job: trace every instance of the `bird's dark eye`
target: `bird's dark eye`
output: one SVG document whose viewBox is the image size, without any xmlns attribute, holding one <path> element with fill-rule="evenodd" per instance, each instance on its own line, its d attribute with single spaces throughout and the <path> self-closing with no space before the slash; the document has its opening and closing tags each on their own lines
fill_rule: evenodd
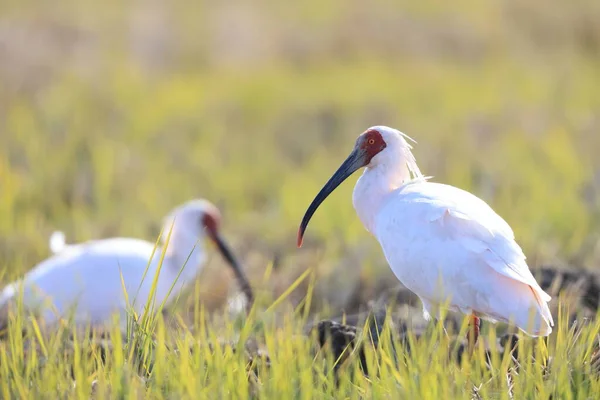
<svg viewBox="0 0 600 400">
<path fill-rule="evenodd" d="M 375 144 L 375 140 L 372 138 L 368 140 L 368 144 L 370 145 L 374 145 Z"/>
</svg>

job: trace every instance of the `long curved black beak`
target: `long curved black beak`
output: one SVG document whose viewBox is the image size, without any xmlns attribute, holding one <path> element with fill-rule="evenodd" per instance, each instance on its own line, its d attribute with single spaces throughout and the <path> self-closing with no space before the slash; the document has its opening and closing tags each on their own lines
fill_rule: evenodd
<svg viewBox="0 0 600 400">
<path fill-rule="evenodd" d="M 356 171 L 365 165 L 366 155 L 360 148 L 355 148 L 348 157 L 316 196 L 308 208 L 304 216 L 298 231 L 297 244 L 298 248 L 302 246 L 304 234 L 310 220 L 322 202 L 343 182 Z"/>
<path fill-rule="evenodd" d="M 225 260 L 229 263 L 234 273 L 239 286 L 246 297 L 248 302 L 248 307 L 251 307 L 254 301 L 254 295 L 250 284 L 243 270 L 227 244 L 219 233 L 211 234 L 211 237 L 214 241 Z"/>
</svg>

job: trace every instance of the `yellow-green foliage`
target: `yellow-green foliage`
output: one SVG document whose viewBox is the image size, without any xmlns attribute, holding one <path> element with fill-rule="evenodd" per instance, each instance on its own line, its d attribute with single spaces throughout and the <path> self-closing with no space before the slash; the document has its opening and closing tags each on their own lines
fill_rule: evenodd
<svg viewBox="0 0 600 400">
<path fill-rule="evenodd" d="M 595 398 L 600 388 L 600 380 L 592 362 L 600 326 L 597 322 L 570 327 L 563 308 L 557 317 L 558 329 L 547 342 L 542 339 L 521 340 L 513 362 L 508 352 L 491 351 L 487 359 L 481 342 L 495 343 L 497 338 L 493 329 L 481 338 L 480 345 L 470 357 L 465 355 L 459 364 L 455 359 L 458 346 L 444 332 L 440 324 L 432 324 L 420 339 L 408 336 L 409 350 L 400 340 L 393 326 L 387 323 L 383 326 L 377 348 L 370 344 L 369 330 L 358 330 L 358 343 L 366 346 L 365 357 L 368 375 L 362 374 L 359 351 L 348 348 L 344 357 L 335 360 L 327 346 L 318 349 L 315 335 L 306 336 L 302 324 L 306 320 L 291 308 L 278 317 L 274 313 L 278 306 L 274 303 L 266 312 L 254 310 L 240 332 L 231 319 L 211 319 L 199 308 L 196 324 L 169 333 L 162 319 L 157 320 L 156 327 L 148 329 L 144 322 L 124 337 L 118 330 L 112 332 L 110 347 L 96 336 L 74 331 L 74 339 L 67 339 L 71 331 L 68 325 L 49 336 L 41 333 L 37 324 L 16 317 L 11 323 L 9 340 L 0 342 L 0 374 L 3 384 L 0 388 L 3 398 L 89 398 L 93 392 L 93 398 L 236 398 L 303 399 L 326 398 L 492 398 L 497 399 L 522 398 Z M 261 343 L 262 353 L 245 353 L 243 343 L 249 336 Z M 464 334 L 467 325 L 463 325 L 460 334 Z M 228 338 L 242 341 L 229 343 Z"/>
<path fill-rule="evenodd" d="M 378 282 L 395 282 L 376 244 L 357 220 L 350 199 L 354 179 L 340 187 L 322 207 L 311 224 L 304 250 L 295 250 L 295 234 L 300 218 L 313 196 L 349 152 L 357 135 L 373 124 L 393 125 L 419 141 L 414 151 L 422 171 L 434 179 L 469 190 L 488 201 L 512 226 L 533 267 L 544 262 L 566 261 L 594 268 L 600 260 L 600 162 L 597 154 L 600 149 L 600 2 L 591 0 L 573 2 L 532 0 L 484 1 L 307 1 L 292 3 L 271 0 L 226 2 L 157 0 L 149 2 L 70 0 L 54 2 L 10 0 L 0 3 L 0 285 L 19 276 L 48 255 L 48 238 L 53 230 L 64 230 L 69 243 L 117 235 L 156 239 L 162 217 L 169 209 L 193 197 L 206 197 L 222 208 L 226 232 L 255 282 L 275 257 L 276 265 L 269 281 L 257 284 L 263 296 L 275 299 L 310 266 L 318 272 L 312 312 L 323 312 L 330 301 L 335 313 L 356 295 L 337 301 L 331 297 L 360 291 L 361 301 L 375 292 Z M 197 358 L 169 358 L 151 391 L 154 398 L 173 390 L 173 395 L 225 391 L 246 391 L 242 361 L 236 356 L 220 355 L 206 366 Z M 286 339 L 298 326 L 291 318 L 282 329 L 264 332 L 273 358 L 282 364 L 265 382 L 264 394 L 283 392 L 298 398 L 338 397 L 329 380 L 325 389 L 314 381 L 311 359 L 294 346 L 306 347 L 306 342 Z M 413 369 L 385 373 L 381 383 L 360 379 L 357 387 L 342 379 L 343 394 L 391 397 L 400 386 L 408 399 L 417 393 L 443 399 L 443 393 L 458 395 L 468 377 L 434 362 L 422 368 L 426 358 L 413 361 Z M 20 375 L 7 367 L 25 360 L 17 357 L 7 364 L 7 347 L 0 351 L 1 381 L 15 379 L 3 394 L 66 392 L 73 390 L 63 363 L 38 375 Z M 214 258 L 195 292 L 210 310 L 223 304 L 230 278 Z M 141 393 L 142 387 L 119 362 L 99 379 L 129 384 L 127 391 Z M 82 394 L 91 369 L 90 360 L 81 358 L 76 392 Z M 297 305 L 307 292 L 304 283 L 288 298 Z M 523 380 L 531 395 L 538 380 Z M 561 371 L 548 386 L 568 378 Z M 544 390 L 563 398 L 555 385 Z M 550 350 L 564 351 L 564 340 Z"/>
</svg>

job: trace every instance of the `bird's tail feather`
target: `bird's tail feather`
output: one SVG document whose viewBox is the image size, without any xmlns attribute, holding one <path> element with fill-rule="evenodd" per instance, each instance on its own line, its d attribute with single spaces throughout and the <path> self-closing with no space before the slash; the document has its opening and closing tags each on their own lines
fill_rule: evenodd
<svg viewBox="0 0 600 400">
<path fill-rule="evenodd" d="M 53 254 L 56 254 L 64 250 L 66 246 L 66 241 L 65 234 L 61 231 L 56 231 L 51 234 L 49 241 L 49 245 L 50 249 Z"/>
<path fill-rule="evenodd" d="M 540 293 L 534 288 L 530 286 L 530 288 L 534 296 L 536 302 L 537 308 L 541 318 L 539 331 L 537 336 L 547 336 L 552 332 L 552 328 L 554 324 L 553 318 L 545 298 L 549 297 L 546 293 L 542 291 L 545 296 Z"/>
</svg>

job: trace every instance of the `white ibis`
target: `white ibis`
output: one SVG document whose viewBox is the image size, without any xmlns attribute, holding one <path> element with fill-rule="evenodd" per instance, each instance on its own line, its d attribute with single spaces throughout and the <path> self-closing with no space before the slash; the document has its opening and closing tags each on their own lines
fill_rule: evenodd
<svg viewBox="0 0 600 400">
<path fill-rule="evenodd" d="M 305 214 L 298 232 L 298 247 L 302 245 L 304 232 L 314 212 L 333 190 L 358 169 L 366 167 L 356 184 L 353 194 L 354 207 L 365 228 L 376 237 L 393 272 L 400 281 L 421 299 L 426 319 L 443 308 L 464 313 L 470 316 L 470 344 L 475 345 L 479 332 L 480 318 L 492 321 L 512 322 L 530 336 L 547 336 L 552 332 L 553 319 L 547 304 L 551 298 L 539 285 L 529 270 L 524 253 L 516 242 L 511 227 L 482 200 L 470 193 L 452 186 L 432 182 L 421 174 L 408 142 L 409 137 L 395 129 L 383 126 L 374 126 L 360 135 L 352 152 L 315 198 Z"/>
<path fill-rule="evenodd" d="M 0 294 L 0 310 L 16 300 L 22 282 L 23 286 L 23 303 L 26 308 L 36 310 L 47 325 L 51 325 L 70 311 L 74 311 L 74 318 L 77 325 L 90 323 L 94 326 L 101 326 L 110 322 L 114 312 L 119 312 L 122 319 L 127 310 L 126 298 L 123 289 L 122 277 L 129 301 L 138 314 L 142 313 L 149 295 L 162 252 L 160 247 L 154 250 L 156 244 L 138 239 L 123 237 L 89 241 L 79 244 L 66 244 L 58 232 L 51 239 L 52 256 L 39 264 L 26 274 L 23 279 L 6 286 Z M 220 213 L 214 205 L 204 200 L 193 200 L 174 209 L 164 221 L 163 244 L 172 226 L 172 232 L 161 268 L 155 295 L 155 305 L 159 305 L 166 299 L 166 304 L 170 303 L 196 278 L 206 259 L 204 244 L 205 236 L 213 241 L 231 267 L 250 304 L 253 300 L 253 294 L 249 283 L 242 269 L 220 234 Z M 151 258 L 152 259 L 145 277 L 144 273 Z M 174 283 L 174 287 L 168 298 L 168 293 Z M 47 305 L 44 300 L 51 300 Z"/>
</svg>

